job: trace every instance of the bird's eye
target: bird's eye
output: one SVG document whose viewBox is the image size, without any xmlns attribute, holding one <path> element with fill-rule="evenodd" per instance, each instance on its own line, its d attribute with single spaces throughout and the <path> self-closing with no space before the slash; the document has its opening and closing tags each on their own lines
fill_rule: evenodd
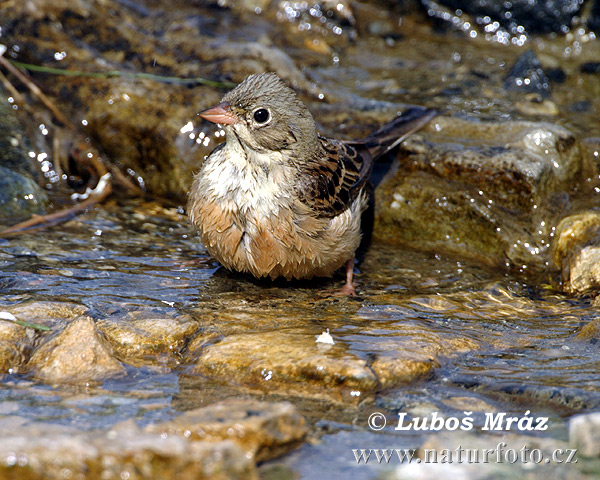
<svg viewBox="0 0 600 480">
<path fill-rule="evenodd" d="M 257 123 L 262 124 L 266 123 L 269 119 L 270 115 L 268 110 L 264 108 L 260 108 L 254 112 L 254 119 Z"/>
</svg>

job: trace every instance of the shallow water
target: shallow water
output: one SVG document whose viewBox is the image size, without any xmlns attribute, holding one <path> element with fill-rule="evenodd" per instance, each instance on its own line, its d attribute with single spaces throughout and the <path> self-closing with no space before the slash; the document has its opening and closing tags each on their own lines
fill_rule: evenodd
<svg viewBox="0 0 600 480">
<path fill-rule="evenodd" d="M 332 452 L 347 450 L 348 444 L 386 445 L 388 440 L 413 446 L 420 438 L 418 432 L 399 436 L 389 427 L 383 433 L 369 432 L 365 420 L 372 410 L 384 411 L 392 419 L 401 411 L 416 415 L 434 411 L 457 416 L 473 401 L 475 425 L 482 426 L 486 411 L 504 411 L 522 415 L 527 410 L 551 417 L 550 435 L 565 439 L 564 417 L 600 407 L 600 357 L 595 340 L 578 340 L 573 337 L 580 327 L 599 317 L 596 311 L 587 304 L 501 272 L 469 266 L 457 260 L 374 243 L 358 272 L 359 298 L 338 298 L 327 295 L 342 284 L 342 277 L 315 283 L 273 284 L 226 273 L 208 257 L 176 209 L 165 209 L 154 204 L 132 203 L 118 206 L 112 202 L 55 229 L 0 242 L 2 307 L 29 301 L 68 302 L 86 306 L 96 320 L 142 309 L 192 315 L 199 323 L 199 330 L 219 327 L 224 334 L 242 332 L 259 337 L 276 329 L 302 336 L 316 336 L 327 328 L 345 351 L 365 360 L 399 352 L 415 355 L 454 339 L 459 350 L 437 353 L 438 366 L 430 376 L 410 385 L 386 389 L 356 407 L 299 397 L 291 390 L 270 395 L 268 379 L 261 385 L 236 386 L 225 379 L 189 374 L 189 358 L 151 356 L 144 366 L 127 366 L 127 375 L 95 386 L 45 386 L 19 374 L 4 375 L 0 387 L 1 413 L 86 428 L 103 428 L 132 417 L 142 425 L 169 418 L 179 412 L 234 395 L 253 395 L 268 399 L 290 398 L 316 426 L 315 435 L 324 435 L 320 449 L 308 444 L 284 460 L 288 468 L 301 472 L 304 479 L 318 477 L 313 467 L 327 461 Z M 348 459 L 338 458 L 338 468 L 347 468 Z"/>
<path fill-rule="evenodd" d="M 566 440 L 566 421 L 571 414 L 600 409 L 600 335 L 578 336 L 581 328 L 600 317 L 587 299 L 569 298 L 551 289 L 557 278 L 526 276 L 474 265 L 462 259 L 406 250 L 376 242 L 357 271 L 359 298 L 339 298 L 330 296 L 344 282 L 341 274 L 332 280 L 294 283 L 259 281 L 226 272 L 205 253 L 179 209 L 133 200 L 112 201 L 61 226 L 0 241 L 0 309 L 28 302 L 64 302 L 84 306 L 97 322 L 130 314 L 189 315 L 197 324 L 197 337 L 206 336 L 207 345 L 232 335 L 246 335 L 260 345 L 262 338 L 288 340 L 311 339 L 329 328 L 338 349 L 328 355 L 337 361 L 346 355 L 369 364 L 390 358 L 390 370 L 403 356 L 432 361 L 432 370 L 405 384 L 393 381 L 347 403 L 291 385 L 274 384 L 268 371 L 260 379 L 239 369 L 237 378 L 194 372 L 193 335 L 178 350 L 125 359 L 126 376 L 91 385 L 44 385 L 26 374 L 6 373 L 0 383 L 0 415 L 14 415 L 86 429 L 105 428 L 133 417 L 141 426 L 168 419 L 183 411 L 233 396 L 254 396 L 269 400 L 290 399 L 312 423 L 312 440 L 279 462 L 267 463 L 264 474 L 281 469 L 278 478 L 320 479 L 355 475 L 374 479 L 381 469 L 357 466 L 350 452 L 352 448 L 415 447 L 427 435 L 421 432 L 398 433 L 392 429 L 399 412 L 421 417 L 432 412 L 460 416 L 470 410 L 478 429 L 484 424 L 486 411 L 549 416 L 551 428 L 543 435 Z M 159 74 L 172 74 L 160 56 L 178 47 L 177 32 L 191 42 L 198 31 L 218 44 L 236 41 L 258 41 L 286 51 L 314 89 L 298 86 L 324 134 L 350 138 L 392 116 L 403 104 L 417 104 L 444 109 L 447 115 L 497 121 L 516 119 L 553 122 L 570 128 L 578 139 L 597 136 L 599 130 L 600 86 L 597 76 L 579 74 L 580 63 L 598 58 L 598 42 L 584 32 L 562 37 L 531 38 L 525 48 L 465 37 L 452 32 L 437 33 L 417 15 L 405 17 L 389 36 L 361 34 L 355 39 L 346 24 L 334 36 L 335 22 L 318 29 L 317 13 L 280 19 L 183 3 L 164 16 L 153 9 L 158 2 L 120 3 L 135 11 L 140 44 L 149 36 L 158 40 L 147 58 L 137 51 L 133 58 L 149 71 L 149 58 L 159 54 Z M 502 90 L 502 79 L 516 59 L 530 46 L 548 63 L 557 62 L 567 75 L 563 82 L 552 82 L 552 96 L 560 115 L 531 114 L 519 109 L 523 94 Z M 179 153 L 197 170 L 196 160 L 213 147 L 210 129 L 201 124 L 203 143 L 185 127 L 196 118 L 186 118 L 175 143 Z M 368 430 L 367 419 L 372 412 L 383 412 L 390 423 L 381 433 Z M 570 192 L 571 206 L 598 207 L 597 196 Z M 359 29 L 386 19 L 374 8 L 359 21 Z M 98 60 L 120 63 L 109 42 L 105 51 L 93 51 Z M 87 91 L 87 81 L 60 78 L 57 85 Z M 106 144 L 113 138 L 96 125 L 93 133 Z M 183 65 L 197 62 L 194 52 L 175 59 Z M 131 85 L 124 81 L 116 91 L 126 96 Z M 467 139 L 477 145 L 496 140 L 476 137 Z M 306 40 L 323 40 L 320 50 Z M 60 89 L 45 79 L 47 91 Z M 296 27 L 312 23 L 311 33 Z M 69 23 L 75 34 L 80 26 Z M 118 159 L 119 143 L 112 152 Z"/>
</svg>

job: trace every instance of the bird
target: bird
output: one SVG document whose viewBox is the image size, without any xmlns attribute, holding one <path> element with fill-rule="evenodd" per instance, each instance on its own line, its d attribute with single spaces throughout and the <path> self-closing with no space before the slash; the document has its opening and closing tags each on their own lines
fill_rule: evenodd
<svg viewBox="0 0 600 480">
<path fill-rule="evenodd" d="M 374 133 L 359 141 L 340 141 L 319 135 L 313 116 L 295 92 L 276 74 L 271 72 L 251 75 L 224 96 L 220 103 L 198 113 L 201 118 L 224 126 L 225 141 L 216 147 L 204 160 L 194 178 L 189 194 L 187 213 L 208 253 L 229 270 L 249 274 L 257 278 L 310 279 L 314 277 L 332 277 L 337 270 L 345 266 L 346 284 L 337 292 L 343 295 L 356 295 L 353 279 L 355 255 L 361 243 L 371 236 L 374 198 L 369 178 L 375 161 L 437 115 L 437 110 L 423 107 L 412 107 Z"/>
</svg>

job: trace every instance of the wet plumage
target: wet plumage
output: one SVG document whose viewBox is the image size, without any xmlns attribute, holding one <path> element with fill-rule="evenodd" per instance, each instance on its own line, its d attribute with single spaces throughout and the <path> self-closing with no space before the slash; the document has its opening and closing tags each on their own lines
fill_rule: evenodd
<svg viewBox="0 0 600 480">
<path fill-rule="evenodd" d="M 250 76 L 233 90 L 225 95 L 221 104 L 199 113 L 204 118 L 224 125 L 227 139 L 208 156 L 194 180 L 189 197 L 188 214 L 210 254 L 230 270 L 249 273 L 257 277 L 296 279 L 329 276 L 346 264 L 348 281 L 346 293 L 352 293 L 352 263 L 361 239 L 361 216 L 369 206 L 370 198 L 368 181 L 374 159 L 399 142 L 408 134 L 419 128 L 435 115 L 435 111 L 423 109 L 411 119 L 401 117 L 361 142 L 342 142 L 318 136 L 313 116 L 292 90 L 274 73 Z"/>
</svg>

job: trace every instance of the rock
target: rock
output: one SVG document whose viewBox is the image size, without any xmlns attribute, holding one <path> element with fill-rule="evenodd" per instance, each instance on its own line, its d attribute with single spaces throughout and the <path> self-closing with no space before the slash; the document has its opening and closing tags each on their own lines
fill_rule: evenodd
<svg viewBox="0 0 600 480">
<path fill-rule="evenodd" d="M 432 358 L 406 355 L 406 357 L 400 353 L 395 355 L 377 355 L 370 365 L 371 368 L 376 375 L 382 389 L 394 388 L 404 384 L 410 384 L 419 380 L 423 380 L 432 376 L 434 369 L 440 366 L 438 362 Z"/>
<path fill-rule="evenodd" d="M 302 443 L 307 433 L 307 429 L 304 419 L 292 404 L 285 402 L 271 403 L 239 398 L 227 400 L 194 410 L 188 411 L 170 421 L 148 426 L 145 431 L 160 434 L 161 437 L 176 436 L 193 441 L 214 442 L 224 440 L 230 440 L 241 446 L 245 453 L 245 457 L 260 462 L 277 457 Z"/>
<path fill-rule="evenodd" d="M 46 179 L 41 168 L 48 155 L 47 146 L 43 142 L 43 135 L 38 132 L 30 133 L 26 127 L 27 121 L 31 122 L 30 118 L 25 117 L 22 111 L 17 108 L 16 100 L 0 85 L 0 166 L 33 181 L 34 184 L 44 185 Z M 44 192 L 40 187 L 38 195 L 42 196 Z M 9 97 L 12 101 L 6 101 Z"/>
<path fill-rule="evenodd" d="M 211 442 L 198 442 L 175 436 L 164 436 L 143 431 L 131 420 L 116 425 L 108 430 L 83 431 L 72 428 L 44 422 L 27 422 L 21 417 L 6 417 L 0 421 L 0 457 L 4 460 L 0 466 L 0 477 L 5 478 L 23 478 L 57 480 L 68 478 L 127 478 L 132 480 L 157 479 L 241 480 L 257 480 L 255 465 L 234 442 L 229 441 Z"/>
<path fill-rule="evenodd" d="M 576 339 L 582 341 L 596 342 L 600 340 L 600 319 L 593 319 L 581 327 L 577 332 L 574 337 Z M 598 296 L 594 301 L 594 305 L 598 308 Z"/>
<path fill-rule="evenodd" d="M 503 85 L 506 90 L 528 93 L 535 93 L 545 97 L 550 96 L 550 81 L 545 74 L 537 57 L 532 50 L 528 50 L 519 57 L 510 71 L 503 80 Z"/>
<path fill-rule="evenodd" d="M 88 309 L 84 306 L 79 304 L 63 302 L 39 301 L 28 301 L 3 308 L 8 311 L 20 320 L 49 327 L 53 329 L 63 328 L 71 321 L 87 313 Z"/>
<path fill-rule="evenodd" d="M 523 97 L 523 99 L 516 102 L 516 107 L 519 112 L 525 115 L 534 116 L 546 116 L 551 117 L 558 116 L 560 112 L 557 105 L 550 100 L 541 98 L 541 95 L 535 94 L 528 94 Z"/>
<path fill-rule="evenodd" d="M 591 457 L 600 457 L 600 413 L 595 412 L 572 416 L 569 420 L 569 442 L 572 447 L 577 449 L 581 455 Z"/>
<path fill-rule="evenodd" d="M 199 354 L 188 353 L 198 359 L 189 372 L 243 384 L 254 390 L 285 393 L 289 395 L 328 399 L 334 402 L 355 404 L 372 394 L 377 389 L 377 379 L 365 360 L 345 352 L 345 346 L 337 342 L 334 346 L 317 344 L 313 335 L 297 335 L 287 332 L 270 332 L 229 335 L 217 343 L 204 347 Z"/>
<path fill-rule="evenodd" d="M 440 0 L 439 4 L 450 8 L 460 16 L 463 12 L 474 17 L 473 25 L 481 25 L 481 29 L 489 26 L 495 30 L 500 26 L 512 36 L 516 36 L 529 33 L 548 33 L 552 32 L 565 34 L 569 31 L 574 16 L 578 15 L 582 5 L 582 0 L 556 0 L 552 1 L 530 0 L 512 0 L 508 2 L 498 2 L 494 0 Z M 426 0 L 421 0 L 425 7 L 432 11 L 430 15 L 435 14 L 436 4 Z"/>
<path fill-rule="evenodd" d="M 39 341 L 38 336 L 48 335 L 47 333 L 25 327 L 9 321 L 0 321 L 0 373 L 18 373 L 27 369 L 23 368 L 28 361 L 35 344 Z M 18 320 L 55 329 L 64 327 L 67 322 L 81 315 L 87 311 L 84 306 L 60 302 L 39 302 L 31 301 L 4 307 L 0 309 L 13 315 Z"/>
<path fill-rule="evenodd" d="M 94 322 L 90 317 L 82 316 L 72 322 L 61 332 L 37 348 L 34 352 L 27 366 L 33 376 L 49 383 L 82 383 L 97 382 L 104 379 L 121 375 L 125 373 L 123 366 L 115 359 L 96 330 Z"/>
<path fill-rule="evenodd" d="M 121 316 L 110 316 L 97 322 L 97 327 L 111 345 L 114 352 L 118 357 L 130 364 L 137 365 L 148 363 L 175 363 L 175 357 L 185 345 L 198 328 L 198 324 L 188 315 L 177 314 L 173 309 L 151 308 L 140 308 Z"/>
<path fill-rule="evenodd" d="M 596 32 L 600 32 L 600 0 L 594 0 L 593 6 L 591 12 L 590 18 L 588 20 L 588 24 L 591 29 Z"/>
<path fill-rule="evenodd" d="M 568 279 L 562 283 L 566 292 L 573 294 L 577 293 L 581 294 L 600 290 L 600 246 L 588 246 L 581 249 L 571 260 L 567 268 L 563 270 L 563 274 L 568 275 Z"/>
<path fill-rule="evenodd" d="M 561 127 L 545 123 L 516 122 L 494 123 L 468 121 L 441 117 L 433 121 L 432 128 L 440 134 L 435 143 L 427 141 L 420 135 L 415 135 L 404 142 L 403 157 L 376 189 L 376 220 L 374 235 L 376 239 L 430 251 L 452 253 L 487 264 L 539 269 L 546 269 L 550 261 L 549 248 L 555 226 L 569 206 L 567 193 L 580 178 L 583 163 L 580 145 L 569 132 Z M 493 138 L 491 145 L 483 139 Z"/>
<path fill-rule="evenodd" d="M 0 222 L 8 225 L 16 223 L 20 220 L 24 220 L 30 217 L 34 214 L 43 214 L 45 211 L 45 206 L 48 200 L 46 193 L 30 178 L 0 166 Z"/>
<path fill-rule="evenodd" d="M 31 146 L 31 142 L 26 131 L 22 126 L 10 103 L 4 100 L 9 96 L 0 85 L 0 222 L 9 225 L 28 218 L 35 214 L 43 214 L 48 200 L 46 192 L 35 181 L 44 181 L 36 156 L 42 164 L 44 157 L 39 157 L 37 152 Z M 33 159 L 30 155 L 30 151 L 34 153 Z M 48 155 L 39 152 L 39 155 Z"/>
<path fill-rule="evenodd" d="M 600 288 L 600 213 L 593 210 L 565 217 L 557 226 L 555 240 L 552 246 L 552 255 L 554 263 L 561 269 L 562 286 L 565 291 L 571 293 L 586 293 Z"/>
<path fill-rule="evenodd" d="M 580 70 L 582 73 L 591 74 L 599 74 L 600 72 L 600 62 L 586 62 L 581 65 Z"/>
<path fill-rule="evenodd" d="M 27 360 L 28 356 L 32 349 L 33 345 L 33 331 L 10 321 L 0 320 L 0 373 L 18 373 L 23 365 Z"/>
</svg>

